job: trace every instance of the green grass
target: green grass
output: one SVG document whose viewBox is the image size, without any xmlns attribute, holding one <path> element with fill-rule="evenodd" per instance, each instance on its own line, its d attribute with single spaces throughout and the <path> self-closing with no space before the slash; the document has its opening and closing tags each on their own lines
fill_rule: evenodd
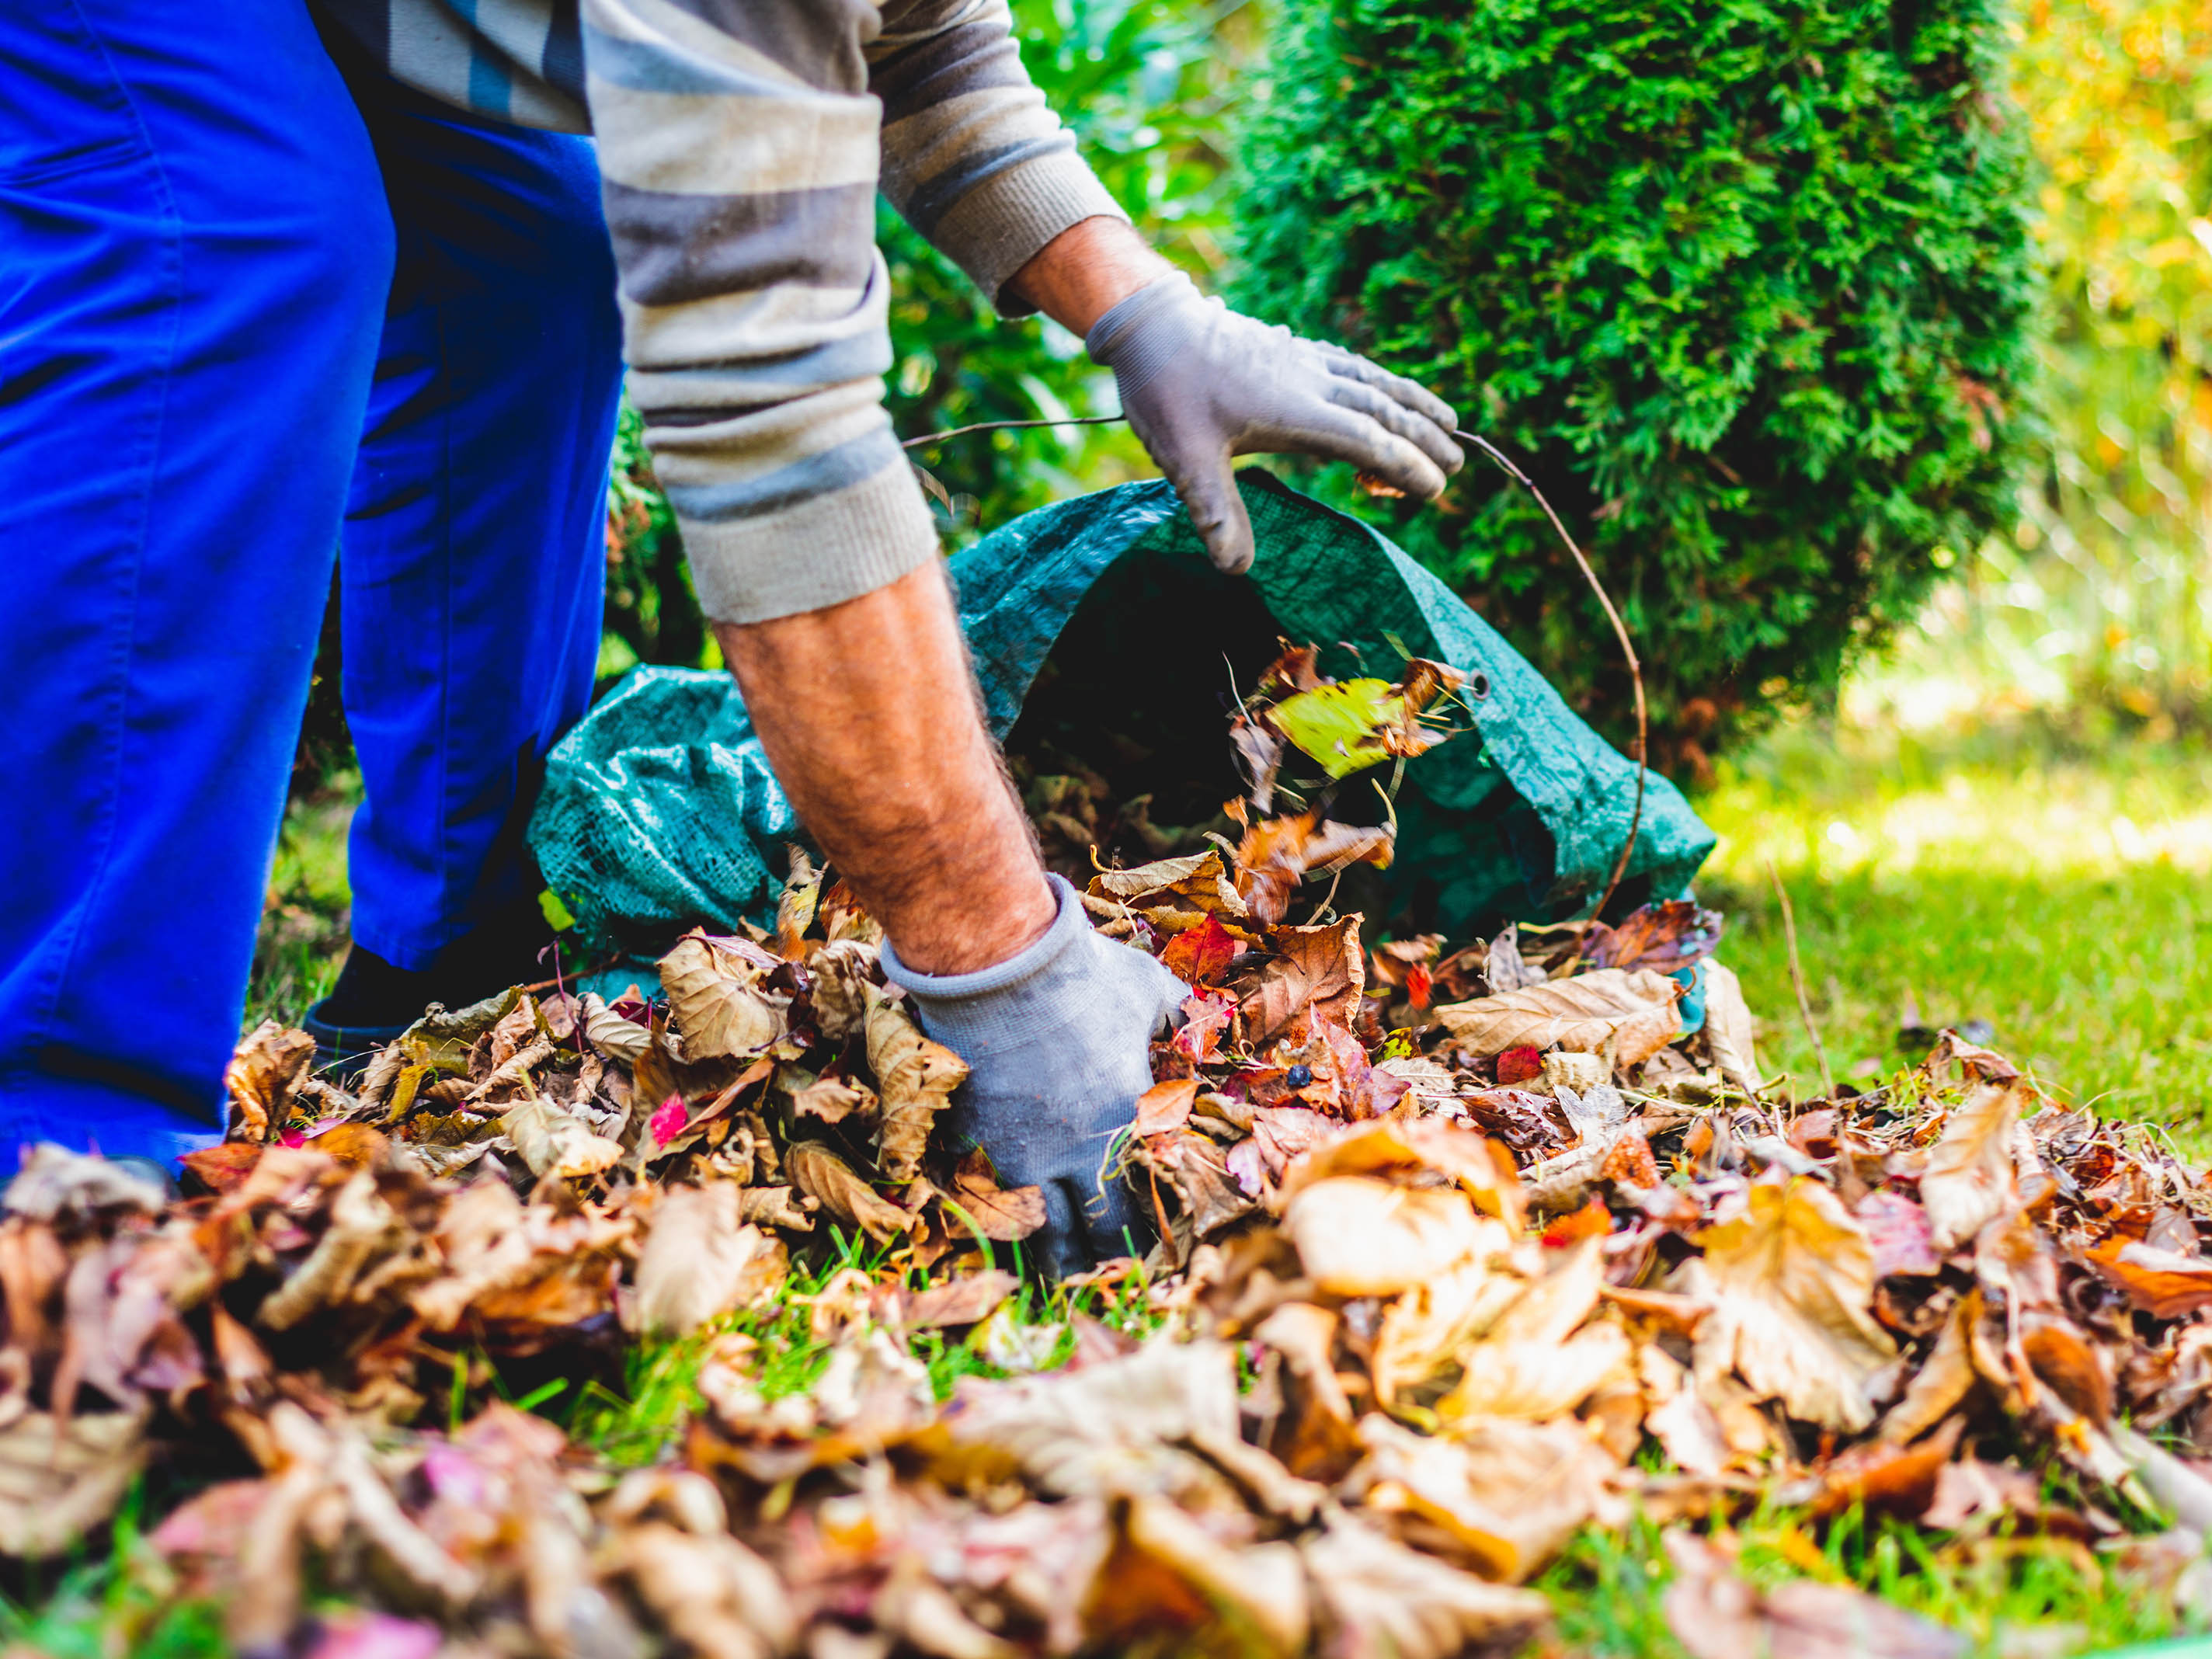
<svg viewBox="0 0 2212 1659">
<path fill-rule="evenodd" d="M 1790 891 L 1810 1002 L 1835 1075 L 1864 1084 L 1913 1058 L 1897 1047 L 1899 1012 L 1909 992 L 1929 1026 L 1981 1018 L 1995 1027 L 1994 1042 L 2063 1097 L 2110 1113 L 2169 1125 L 2201 1152 L 2211 1139 L 2205 1079 L 2212 1044 L 2212 748 L 2124 738 L 2090 747 L 2043 730 L 1997 728 L 1941 739 L 1844 726 L 1784 732 L 1735 763 L 1696 804 L 1723 839 L 1698 886 L 1702 898 L 1729 913 L 1721 957 L 1738 969 L 1760 1027 L 1760 1060 L 1770 1074 L 1786 1070 L 1801 1096 L 1817 1087 L 1817 1066 L 1796 1009 L 1768 860 Z"/>
<path fill-rule="evenodd" d="M 2165 1595 L 2070 1540 L 2036 1535 L 1953 1537 L 1853 1510 L 1824 1525 L 1778 1508 L 1757 1514 L 1735 1528 L 1741 1575 L 1764 1590 L 1802 1577 L 1863 1589 L 1968 1638 L 1978 1656 L 2087 1655 L 2172 1637 L 2185 1623 Z M 1535 1583 L 1554 1602 L 1559 1648 L 1588 1659 L 1688 1659 L 1666 1623 L 1662 1596 L 1674 1576 L 1663 1548 L 1662 1526 L 1640 1516 L 1620 1531 L 1585 1530 Z"/>
<path fill-rule="evenodd" d="M 357 773 L 339 774 L 308 799 L 293 801 L 288 808 L 270 878 L 249 984 L 244 1025 L 249 1030 L 266 1017 L 295 1024 L 309 1005 L 329 991 L 347 945 L 350 894 L 347 872 L 346 835 L 361 790 Z"/>
</svg>

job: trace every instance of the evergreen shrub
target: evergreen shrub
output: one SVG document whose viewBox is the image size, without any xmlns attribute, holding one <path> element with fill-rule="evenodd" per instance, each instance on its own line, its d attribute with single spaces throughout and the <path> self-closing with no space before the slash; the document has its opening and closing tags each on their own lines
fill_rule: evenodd
<svg viewBox="0 0 2212 1659">
<path fill-rule="evenodd" d="M 1832 691 L 1850 654 L 1909 618 L 1939 573 L 2009 514 L 2012 476 L 2030 426 L 2024 404 L 2039 279 L 2027 235 L 2024 144 L 2002 89 L 2006 16 L 1995 0 L 1281 0 L 1271 66 L 1244 132 L 1238 301 L 1259 314 L 1345 343 L 1434 386 L 1544 486 L 1605 577 L 1638 635 L 1668 757 L 1698 770 L 1708 730 Z M 1618 735 L 1626 728 L 1626 678 L 1600 612 L 1534 504 L 1489 463 L 1473 456 L 1441 509 L 1408 501 L 1358 506 L 1473 599 L 1575 700 Z M 1337 470 L 1325 486 L 1349 500 L 1356 486 Z"/>
</svg>

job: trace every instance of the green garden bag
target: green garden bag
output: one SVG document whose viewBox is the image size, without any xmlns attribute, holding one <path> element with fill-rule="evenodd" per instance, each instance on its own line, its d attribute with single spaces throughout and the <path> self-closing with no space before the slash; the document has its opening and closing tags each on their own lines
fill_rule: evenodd
<svg viewBox="0 0 2212 1659">
<path fill-rule="evenodd" d="M 1506 921 L 1559 921 L 1587 908 L 1603 890 L 1631 823 L 1636 769 L 1570 710 L 1553 688 L 1462 599 L 1372 528 L 1293 491 L 1258 469 L 1239 473 L 1258 552 L 1248 577 L 1220 575 L 1166 482 L 1113 488 L 1028 514 L 987 536 L 950 562 L 964 629 L 994 737 L 1012 732 L 1042 673 L 1073 705 L 1180 728 L 1225 757 L 1224 708 L 1272 655 L 1276 638 L 1322 646 L 1322 672 L 1397 678 L 1406 656 L 1438 659 L 1465 673 L 1472 727 L 1409 763 L 1392 805 L 1399 828 L 1395 860 L 1383 878 L 1390 908 L 1456 939 L 1489 933 Z M 771 919 L 789 843 L 803 833 L 765 758 L 734 682 L 727 674 L 641 666 L 623 679 L 552 751 L 529 836 L 548 884 L 574 916 L 588 951 L 651 959 L 684 927 Z M 1714 837 L 1668 781 L 1651 774 L 1620 906 L 1683 891 L 1714 845 Z"/>
</svg>

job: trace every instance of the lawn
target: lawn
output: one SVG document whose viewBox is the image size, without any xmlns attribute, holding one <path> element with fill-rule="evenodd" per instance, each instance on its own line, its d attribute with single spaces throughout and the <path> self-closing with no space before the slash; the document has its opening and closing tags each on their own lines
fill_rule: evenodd
<svg viewBox="0 0 2212 1659">
<path fill-rule="evenodd" d="M 1700 894 L 1729 914 L 1732 937 L 1723 945 L 1761 1022 L 1762 1064 L 1817 1089 L 1817 1066 L 1793 995 L 1770 864 L 1790 891 L 1811 1007 L 1836 1077 L 1864 1085 L 1905 1060 L 1897 1036 L 1908 998 L 1929 1028 L 1978 1018 L 1994 1029 L 1994 1042 L 2058 1095 L 2107 1113 L 2166 1124 L 2195 1152 L 2208 1147 L 2203 1078 L 2212 1049 L 2212 748 L 2122 738 L 2088 747 L 2041 727 L 2014 724 L 1929 738 L 1848 726 L 1787 729 L 1741 757 L 1698 805 L 1722 837 Z"/>
</svg>

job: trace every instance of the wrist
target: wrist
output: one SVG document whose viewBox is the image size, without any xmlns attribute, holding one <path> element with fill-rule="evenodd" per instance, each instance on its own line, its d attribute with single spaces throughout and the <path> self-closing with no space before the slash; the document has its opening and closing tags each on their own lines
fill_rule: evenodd
<svg viewBox="0 0 2212 1659">
<path fill-rule="evenodd" d="M 1006 286 L 1019 297 L 1078 335 L 1087 335 L 1098 320 L 1126 299 L 1176 269 L 1149 247 L 1132 227 L 1121 220 L 1100 216 L 1081 222 L 1057 235 L 1018 270 Z"/>
</svg>

